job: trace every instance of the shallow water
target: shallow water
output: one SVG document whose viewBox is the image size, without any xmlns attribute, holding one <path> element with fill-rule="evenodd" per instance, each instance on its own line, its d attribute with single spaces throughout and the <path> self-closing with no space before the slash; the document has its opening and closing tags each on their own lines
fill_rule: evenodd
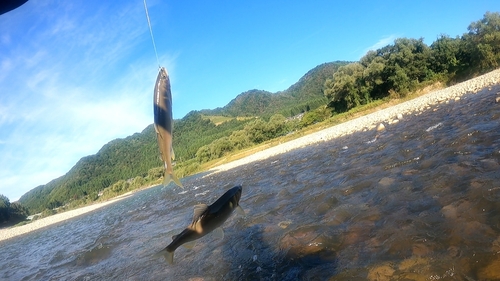
<svg viewBox="0 0 500 281">
<path fill-rule="evenodd" d="M 500 278 L 500 105 L 494 102 L 500 86 L 491 90 L 463 96 L 461 100 L 435 106 L 419 116 L 408 115 L 400 122 L 389 126 L 381 133 L 373 131 L 361 132 L 297 150 L 216 174 L 195 176 L 182 180 L 186 189 L 156 187 L 136 193 L 132 196 L 83 216 L 0 243 L 0 279 L 7 280 L 486 280 Z M 224 224 L 225 238 L 221 241 L 211 235 L 204 236 L 191 251 L 181 247 L 175 253 L 175 265 L 170 265 L 154 255 L 166 246 L 191 220 L 194 204 L 213 202 L 228 189 L 242 183 L 243 192 L 240 204 L 246 212 L 245 218 L 235 214 Z"/>
</svg>

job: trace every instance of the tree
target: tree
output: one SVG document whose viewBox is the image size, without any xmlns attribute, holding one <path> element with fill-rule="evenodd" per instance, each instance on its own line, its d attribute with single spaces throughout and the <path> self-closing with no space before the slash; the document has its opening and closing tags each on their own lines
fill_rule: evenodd
<svg viewBox="0 0 500 281">
<path fill-rule="evenodd" d="M 417 39 L 397 38 L 387 57 L 385 70 L 389 89 L 394 91 L 401 95 L 404 95 L 411 90 L 415 90 L 418 84 L 428 79 L 429 73 L 428 65 L 430 58 L 430 50 L 428 46 L 423 43 L 423 38 Z"/>
<path fill-rule="evenodd" d="M 445 74 L 449 73 L 451 74 L 455 72 L 460 64 L 458 57 L 460 48 L 460 40 L 457 38 L 453 39 L 446 35 L 441 35 L 436 41 L 432 43 L 430 47 L 431 51 L 430 60 L 430 68 L 436 73 L 440 73 Z"/>
<path fill-rule="evenodd" d="M 282 115 L 280 114 L 276 114 L 272 116 L 267 124 L 266 132 L 267 136 L 269 139 L 278 137 L 286 133 L 286 128 L 285 124 L 286 122 L 286 118 Z"/>
<path fill-rule="evenodd" d="M 26 220 L 27 216 L 28 216 L 28 212 L 27 208 L 26 208 L 19 203 L 18 202 L 14 202 L 10 204 L 10 219 L 13 220 L 18 221 L 22 221 Z"/>
<path fill-rule="evenodd" d="M 148 171 L 147 178 L 149 181 L 153 181 L 161 178 L 162 177 L 164 172 L 163 171 L 164 168 L 162 167 L 154 167 L 156 168 L 152 168 Z"/>
<path fill-rule="evenodd" d="M 0 223 L 8 221 L 10 218 L 10 207 L 11 205 L 9 199 L 5 196 L 1 194 L 0 195 Z"/>
<path fill-rule="evenodd" d="M 359 63 L 352 63 L 347 65 L 339 67 L 338 71 L 333 74 L 333 79 L 328 79 L 325 83 L 325 87 L 324 94 L 334 106 L 334 107 L 340 111 L 348 110 L 361 104 L 363 100 L 361 92 L 361 86 L 363 82 L 363 75 L 364 67 Z"/>
<path fill-rule="evenodd" d="M 471 23 L 468 28 L 468 33 L 463 35 L 463 39 L 465 42 L 465 52 L 469 65 L 481 72 L 487 71 L 498 67 L 500 63 L 500 13 L 495 13 L 487 12 L 481 20 Z"/>
<path fill-rule="evenodd" d="M 205 145 L 201 147 L 200 147 L 196 153 L 196 157 L 200 163 L 208 162 L 211 158 L 211 154 L 210 150 L 209 145 Z"/>
<path fill-rule="evenodd" d="M 209 145 L 210 148 L 211 158 L 212 159 L 220 158 L 221 157 L 228 152 L 232 151 L 233 147 L 228 137 L 223 137 L 221 138 L 216 140 Z"/>
<path fill-rule="evenodd" d="M 16 223 L 16 222 L 25 220 L 27 216 L 28 213 L 27 209 L 17 202 L 10 203 L 10 200 L 5 196 L 1 194 L 0 195 L 0 223 L 8 222 L 8 221 Z"/>
<path fill-rule="evenodd" d="M 384 71 L 386 64 L 386 60 L 382 57 L 376 55 L 376 52 L 372 51 L 360 60 L 362 65 L 366 66 L 363 73 L 364 81 L 364 89 L 361 90 L 364 96 L 365 100 L 370 101 L 374 99 L 380 98 L 385 96 L 387 92 L 384 88 L 384 84 L 385 80 L 384 75 Z"/>
<path fill-rule="evenodd" d="M 306 112 L 299 124 L 303 127 L 305 127 L 324 120 L 331 116 L 331 113 L 329 109 L 324 106 L 322 108 L 318 108 L 312 111 Z"/>
<path fill-rule="evenodd" d="M 234 132 L 230 135 L 229 139 L 233 146 L 237 149 L 242 149 L 251 145 L 252 143 L 246 131 L 244 130 L 239 130 Z"/>
<path fill-rule="evenodd" d="M 262 143 L 263 142 L 267 140 L 266 131 L 266 122 L 260 119 L 258 119 L 254 121 L 245 126 L 244 130 L 248 132 L 248 134 L 250 141 L 256 144 Z"/>
</svg>

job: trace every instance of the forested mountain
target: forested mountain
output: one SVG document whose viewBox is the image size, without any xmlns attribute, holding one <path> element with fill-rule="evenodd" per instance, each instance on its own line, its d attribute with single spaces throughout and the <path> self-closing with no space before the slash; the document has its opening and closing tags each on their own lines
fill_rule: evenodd
<svg viewBox="0 0 500 281">
<path fill-rule="evenodd" d="M 223 107 L 212 110 L 202 110 L 201 113 L 208 115 L 220 115 L 236 117 L 241 116 L 259 116 L 267 118 L 274 114 L 279 113 L 286 117 L 293 116 L 302 112 L 314 109 L 326 103 L 326 99 L 323 92 L 324 82 L 334 74 L 339 67 L 347 64 L 350 62 L 336 61 L 319 65 L 306 73 L 301 79 L 286 90 L 280 92 L 274 93 L 262 90 L 250 90 L 242 93 Z"/>
<path fill-rule="evenodd" d="M 436 82 L 452 83 L 465 80 L 499 67 L 500 63 L 500 14 L 487 12 L 482 20 L 470 24 L 467 33 L 460 37 L 453 38 L 443 35 L 428 47 L 422 39 L 398 38 L 392 44 L 369 52 L 357 62 L 333 62 L 320 65 L 305 74 L 300 80 L 285 91 L 274 93 L 258 90 L 250 90 L 239 95 L 226 106 L 212 110 L 192 111 L 180 120 L 175 121 L 173 140 L 177 163 L 176 170 L 183 169 L 184 175 L 196 170 L 198 164 L 223 156 L 227 153 L 266 141 L 328 118 L 333 114 L 337 114 L 376 100 L 388 98 L 397 98 Z M 154 130 L 151 124 L 144 131 L 125 138 L 112 141 L 104 146 L 97 154 L 82 158 L 67 174 L 32 190 L 21 197 L 20 202 L 31 214 L 64 205 L 80 199 L 90 202 L 97 199 L 99 191 L 114 191 L 111 195 L 156 180 L 163 175 Z M 207 116 L 225 116 L 225 122 L 214 124 Z M 305 112 L 302 119 L 285 119 L 301 112 Z M 244 116 L 252 118 L 235 118 Z"/>
</svg>

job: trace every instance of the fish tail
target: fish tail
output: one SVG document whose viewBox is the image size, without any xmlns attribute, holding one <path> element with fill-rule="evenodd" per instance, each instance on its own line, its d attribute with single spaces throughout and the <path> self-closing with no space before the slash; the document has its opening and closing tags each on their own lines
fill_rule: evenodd
<svg viewBox="0 0 500 281">
<path fill-rule="evenodd" d="M 173 251 L 171 252 L 166 249 L 165 250 L 163 253 L 163 255 L 168 264 L 173 264 L 174 253 Z"/>
<path fill-rule="evenodd" d="M 176 183 L 179 187 L 183 188 L 183 186 L 179 179 L 176 177 L 174 173 L 173 174 L 172 172 L 171 177 L 175 184 Z"/>
<path fill-rule="evenodd" d="M 168 248 L 166 248 L 164 249 L 155 255 L 155 257 L 158 257 L 163 256 L 167 262 L 169 264 L 173 264 L 174 251 L 169 251 Z"/>
<path fill-rule="evenodd" d="M 183 188 L 183 186 L 179 179 L 177 178 L 173 172 L 171 173 L 173 174 L 165 173 L 163 185 L 166 186 L 172 181 L 177 185 L 182 188 Z"/>
<path fill-rule="evenodd" d="M 166 187 L 170 182 L 172 180 L 170 175 L 166 173 L 165 173 L 163 182 L 163 186 Z"/>
</svg>

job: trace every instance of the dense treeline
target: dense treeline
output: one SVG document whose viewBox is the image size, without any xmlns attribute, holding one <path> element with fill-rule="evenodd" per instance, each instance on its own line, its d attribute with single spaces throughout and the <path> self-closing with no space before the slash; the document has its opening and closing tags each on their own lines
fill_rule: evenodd
<svg viewBox="0 0 500 281">
<path fill-rule="evenodd" d="M 299 127 L 299 122 L 297 119 L 293 120 L 287 120 L 282 114 L 274 114 L 267 122 L 261 118 L 258 118 L 250 122 L 241 130 L 232 131 L 231 135 L 217 139 L 207 145 L 201 146 L 196 153 L 196 158 L 200 163 L 207 162 L 211 160 L 219 158 L 230 152 L 242 149 L 286 134 L 295 130 Z"/>
<path fill-rule="evenodd" d="M 9 199 L 5 195 L 0 194 L 0 228 L 6 223 L 9 225 L 11 225 L 25 220 L 28 214 L 28 210 L 23 206 L 20 203 L 16 202 L 11 203 Z"/>
<path fill-rule="evenodd" d="M 215 124 L 208 119 L 204 119 L 200 113 L 201 112 L 192 111 L 180 120 L 175 122 L 174 126 L 173 143 L 176 159 L 181 162 L 194 158 L 198 149 L 202 146 L 208 144 L 217 139 L 225 136 L 229 136 L 232 132 L 243 128 L 247 120 L 237 120 L 236 118 L 218 125 Z"/>
<path fill-rule="evenodd" d="M 500 62 L 500 14 L 487 12 L 482 20 L 472 23 L 464 35 L 456 38 L 442 35 L 428 47 L 421 39 L 398 38 L 394 43 L 374 51 L 370 51 L 357 62 L 335 62 L 322 64 L 308 72 L 296 83 L 284 91 L 273 94 L 265 91 L 253 90 L 241 94 L 224 107 L 211 110 L 193 111 L 180 120 L 176 120 L 174 126 L 173 144 L 176 156 L 175 173 L 181 177 L 197 171 L 201 163 L 221 157 L 227 153 L 267 141 L 329 118 L 332 114 L 336 114 L 376 100 L 401 97 L 412 91 L 436 82 L 453 83 L 473 77 L 498 67 Z M 39 212 L 52 213 L 54 208 L 64 209 L 111 197 L 142 186 L 160 182 L 163 173 L 154 130 L 151 124 L 142 132 L 123 139 L 115 140 L 107 144 L 96 154 L 82 158 L 67 174 L 32 190 L 21 197 L 20 202 L 32 214 Z M 206 116 L 224 116 L 225 121 L 215 124 Z"/>
<path fill-rule="evenodd" d="M 326 80 L 324 87 L 324 94 L 328 98 L 330 107 L 336 112 L 343 112 L 362 104 L 366 104 L 374 100 L 388 97 L 395 98 L 404 96 L 408 93 L 432 83 L 439 81 L 447 83 L 462 80 L 489 71 L 498 67 L 500 62 L 500 14 L 487 12 L 482 20 L 470 24 L 467 32 L 462 37 L 452 38 L 443 34 L 428 47 L 421 39 L 400 38 L 395 40 L 394 44 L 388 45 L 375 51 L 370 51 L 359 61 L 340 67 L 331 78 Z"/>
</svg>

